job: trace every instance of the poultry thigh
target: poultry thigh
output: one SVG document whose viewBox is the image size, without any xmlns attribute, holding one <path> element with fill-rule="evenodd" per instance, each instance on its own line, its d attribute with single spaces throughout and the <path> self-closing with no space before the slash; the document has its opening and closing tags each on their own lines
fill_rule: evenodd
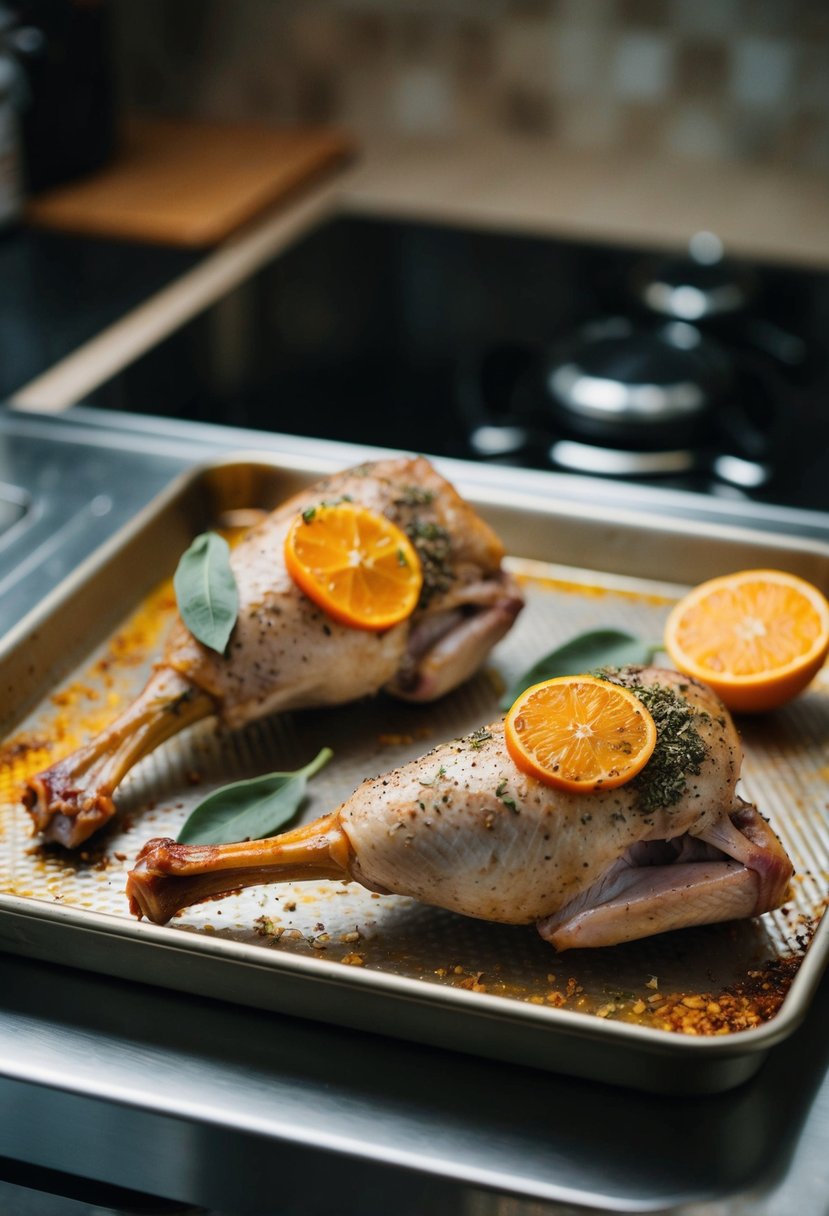
<svg viewBox="0 0 829 1216">
<path fill-rule="evenodd" d="M 494 533 L 424 457 L 383 460 L 328 477 L 284 503 L 247 534 L 230 555 L 238 593 L 239 611 L 226 654 L 219 654 L 198 642 L 179 619 L 142 694 L 106 729 L 85 746 L 30 779 L 24 800 L 43 839 L 75 848 L 114 815 L 113 792 L 132 766 L 166 739 L 212 713 L 232 728 L 276 711 L 345 703 L 384 690 L 409 700 L 426 701 L 439 697 L 472 675 L 496 642 L 510 629 L 524 601 L 515 581 L 502 569 L 503 547 Z M 328 617 L 297 585 L 287 571 L 283 552 L 286 534 L 297 516 L 332 500 L 353 502 L 389 518 L 408 536 L 417 553 L 424 577 L 419 602 L 411 617 L 379 633 L 350 627 Z"/>
<path fill-rule="evenodd" d="M 754 916 L 778 906 L 785 899 L 792 868 L 781 845 L 758 811 L 735 794 L 742 761 L 738 735 L 726 710 L 708 688 L 673 671 L 657 668 L 607 669 L 605 677 L 659 701 L 657 746 L 639 776 L 615 789 L 573 793 L 555 788 L 521 772 L 507 753 L 501 721 L 446 744 L 388 774 L 365 781 L 333 814 L 272 839 L 217 846 L 180 845 L 165 839 L 150 840 L 141 852 L 126 886 L 132 912 L 162 924 L 183 907 L 251 885 L 305 878 L 347 878 L 378 892 L 402 894 L 473 917 L 504 923 L 532 923 L 558 949 L 612 945 L 687 926 Z"/>
</svg>

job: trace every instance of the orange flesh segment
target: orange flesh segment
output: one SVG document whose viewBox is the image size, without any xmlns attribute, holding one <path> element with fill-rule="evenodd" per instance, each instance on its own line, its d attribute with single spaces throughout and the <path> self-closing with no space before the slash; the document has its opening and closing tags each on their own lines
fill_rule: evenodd
<svg viewBox="0 0 829 1216">
<path fill-rule="evenodd" d="M 644 768 L 654 749 L 657 733 L 652 716 L 633 692 L 609 681 L 587 675 L 559 677 L 536 685 L 525 691 L 512 706 L 505 721 L 505 742 L 512 759 L 521 770 L 549 785 L 573 791 L 589 791 L 614 788 L 628 781 Z"/>
<path fill-rule="evenodd" d="M 287 534 L 284 553 L 287 570 L 302 591 L 331 618 L 350 627 L 381 632 L 408 618 L 417 606 L 422 586 L 422 572 L 418 555 L 405 533 L 384 516 L 353 503 L 345 502 L 320 506 L 297 516 Z"/>
<path fill-rule="evenodd" d="M 782 571 L 748 571 L 707 581 L 681 600 L 670 614 L 666 627 L 665 646 L 676 667 L 710 684 L 729 708 L 748 711 L 775 708 L 798 694 L 811 680 L 822 665 L 829 648 L 829 606 L 819 590 L 807 582 Z"/>
</svg>

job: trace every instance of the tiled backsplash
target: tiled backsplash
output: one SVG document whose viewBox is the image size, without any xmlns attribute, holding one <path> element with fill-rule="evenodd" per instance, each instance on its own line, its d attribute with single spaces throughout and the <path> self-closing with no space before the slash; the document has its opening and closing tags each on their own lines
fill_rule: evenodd
<svg viewBox="0 0 829 1216">
<path fill-rule="evenodd" d="M 224 118 L 255 117 L 273 121 L 342 123 L 364 138 L 377 133 L 455 137 L 514 131 L 574 147 L 641 151 L 656 156 L 772 163 L 829 171 L 829 0 L 174 0 L 115 0 L 114 9 L 125 100 L 142 107 Z"/>
</svg>

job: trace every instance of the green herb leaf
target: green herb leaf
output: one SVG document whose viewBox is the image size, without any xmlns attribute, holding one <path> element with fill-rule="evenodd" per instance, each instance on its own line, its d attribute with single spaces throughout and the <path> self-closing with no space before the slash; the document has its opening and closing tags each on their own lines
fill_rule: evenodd
<svg viewBox="0 0 829 1216">
<path fill-rule="evenodd" d="M 333 754 L 330 749 L 324 747 L 308 765 L 293 772 L 277 772 L 227 785 L 209 795 L 192 812 L 179 833 L 178 842 L 191 844 L 220 844 L 267 837 L 274 834 L 296 815 L 305 794 L 308 780 L 329 762 Z"/>
<path fill-rule="evenodd" d="M 467 737 L 471 750 L 480 750 L 486 742 L 492 739 L 492 734 L 485 727 L 481 727 L 471 733 Z"/>
<path fill-rule="evenodd" d="M 621 666 L 649 663 L 661 646 L 654 646 L 633 635 L 613 629 L 600 629 L 581 634 L 544 656 L 519 677 L 500 702 L 500 709 L 507 711 L 521 693 L 534 684 L 560 676 L 579 674 L 607 666 Z"/>
<path fill-rule="evenodd" d="M 226 541 L 216 533 L 208 532 L 198 535 L 180 559 L 174 578 L 174 586 L 179 612 L 186 626 L 197 640 L 220 654 L 224 653 L 238 614 L 238 591 L 229 558 L 229 547 Z"/>
</svg>

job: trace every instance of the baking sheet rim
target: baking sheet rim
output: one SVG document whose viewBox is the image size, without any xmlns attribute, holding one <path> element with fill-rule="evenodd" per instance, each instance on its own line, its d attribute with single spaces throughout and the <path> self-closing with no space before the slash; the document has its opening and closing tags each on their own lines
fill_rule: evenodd
<svg viewBox="0 0 829 1216">
<path fill-rule="evenodd" d="M 696 1036 L 597 1017 L 578 1011 L 538 1005 L 503 996 L 429 984 L 423 980 L 316 958 L 272 952 L 263 953 L 262 947 L 243 942 L 236 942 L 142 921 L 122 919 L 103 912 L 50 904 L 34 898 L 0 894 L 0 912 L 18 918 L 69 926 L 98 935 L 151 943 L 198 957 L 228 955 L 227 962 L 263 971 L 295 973 L 297 978 L 321 979 L 339 986 L 381 990 L 384 995 L 416 1001 L 420 1004 L 443 1004 L 464 1013 L 483 1013 L 495 1021 L 528 1021 L 538 1027 L 559 1026 L 586 1038 L 595 1037 L 662 1049 L 668 1054 L 680 1053 L 730 1057 L 747 1053 L 738 1049 L 749 1039 L 752 1051 L 767 1050 L 786 1038 L 800 1023 L 807 1010 L 805 998 L 799 1010 L 790 999 L 798 980 L 808 968 L 811 992 L 819 980 L 829 944 L 829 933 L 812 943 L 778 1014 L 758 1027 L 719 1036 Z M 136 982 L 153 982 L 136 975 Z M 39 913 L 32 905 L 41 906 L 46 910 Z"/>
</svg>

